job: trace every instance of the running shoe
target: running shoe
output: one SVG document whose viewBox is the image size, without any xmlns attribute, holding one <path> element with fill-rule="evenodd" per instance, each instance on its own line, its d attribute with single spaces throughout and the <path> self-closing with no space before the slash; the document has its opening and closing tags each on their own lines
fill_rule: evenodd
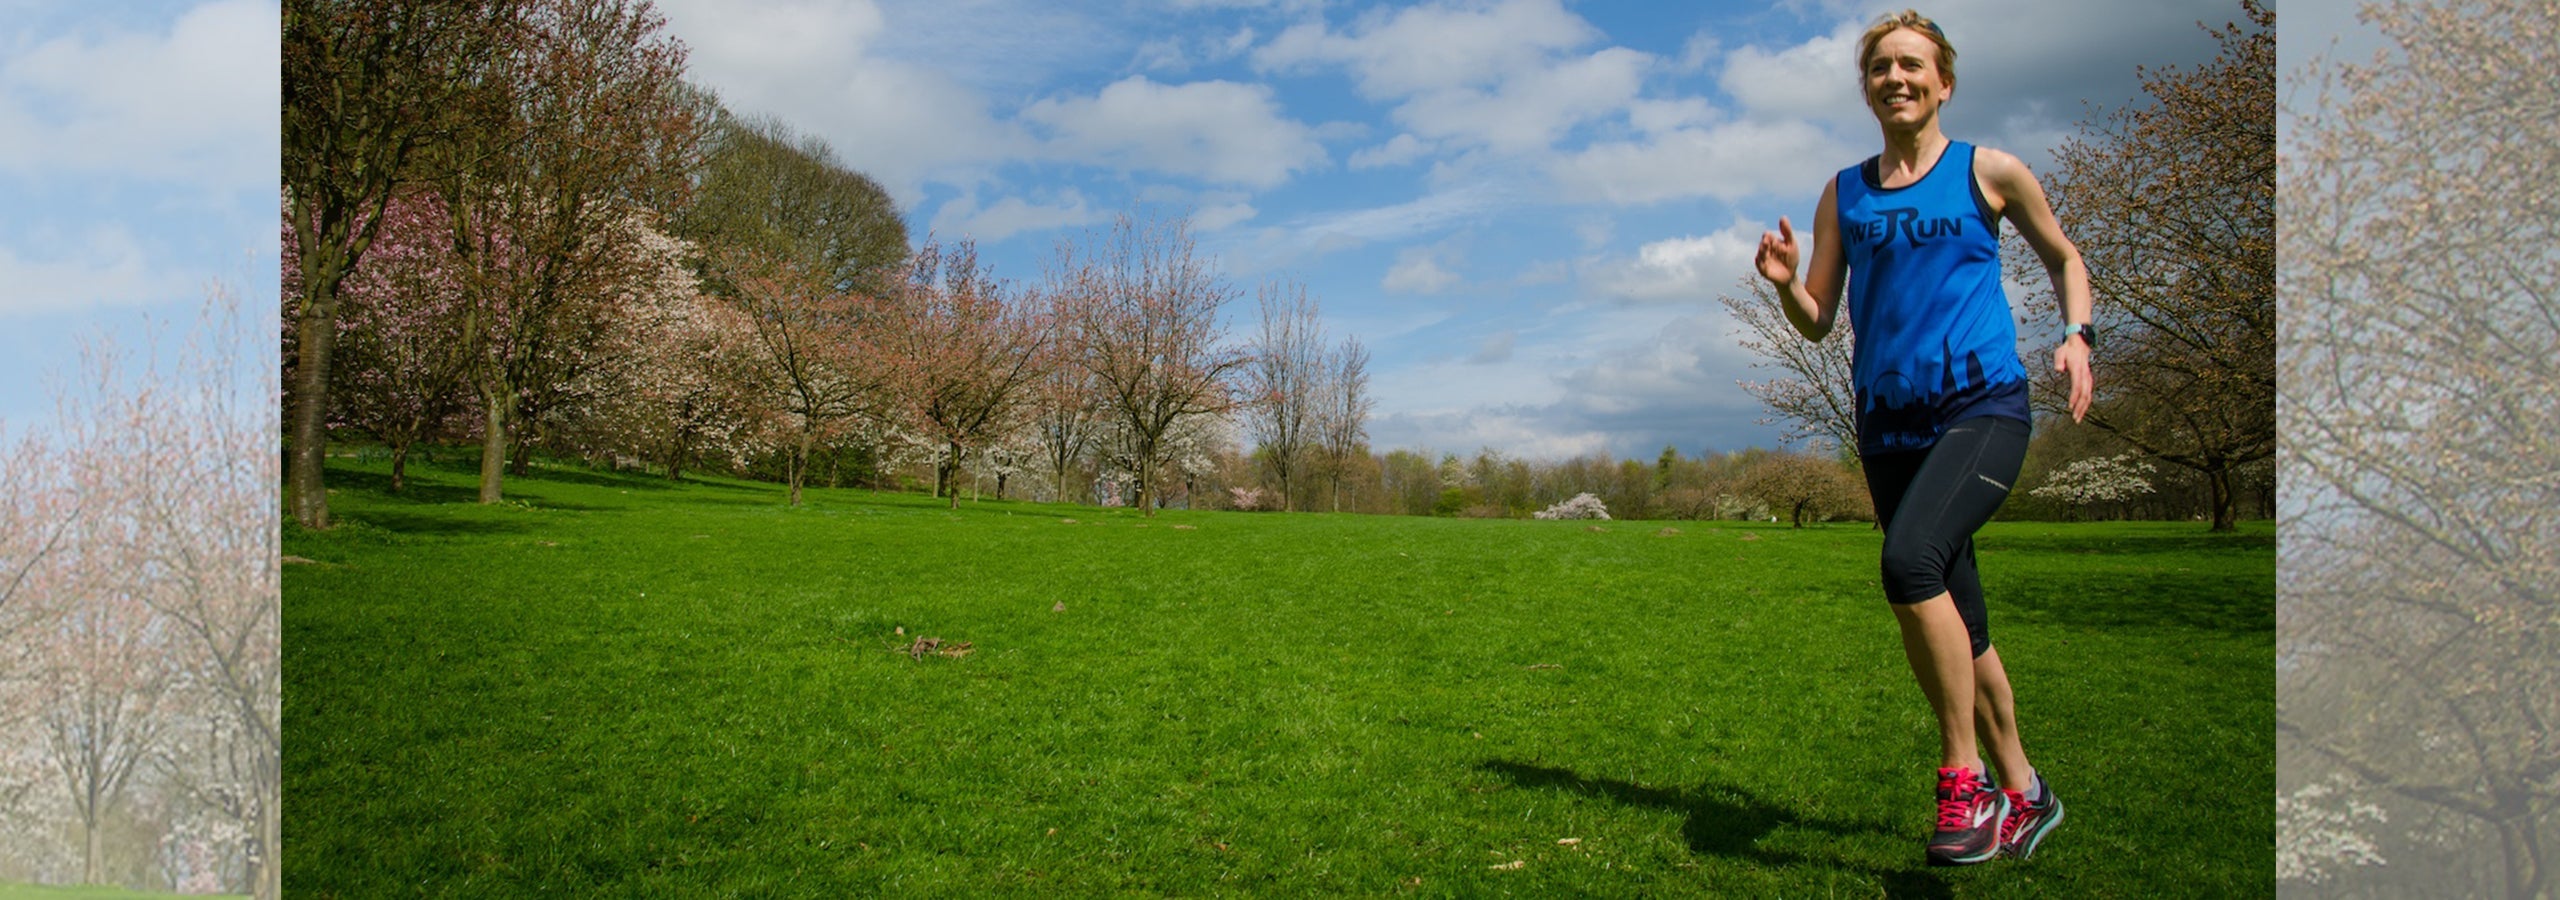
<svg viewBox="0 0 2560 900">
<path fill-rule="evenodd" d="M 2006 791 L 2012 810 L 2004 820 L 2001 842 L 2003 855 L 2022 860 L 2029 859 L 2041 840 L 2065 817 L 2063 805 L 2045 780 L 2038 775 L 2035 782 L 2033 798 L 2021 792 Z"/>
<path fill-rule="evenodd" d="M 1934 866 L 1968 865 L 1984 862 L 1998 855 L 2002 847 L 2002 826 L 2011 811 L 2008 794 L 1984 783 L 1979 773 L 1971 769 L 1943 768 L 1938 771 L 1936 832 L 1926 848 L 1927 863 Z"/>
</svg>

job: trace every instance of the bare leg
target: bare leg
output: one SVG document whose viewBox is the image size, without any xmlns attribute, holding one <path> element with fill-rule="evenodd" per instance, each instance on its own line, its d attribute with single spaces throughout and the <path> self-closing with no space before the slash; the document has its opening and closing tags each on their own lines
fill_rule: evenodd
<svg viewBox="0 0 2560 900">
<path fill-rule="evenodd" d="M 1977 733 L 1988 749 L 1991 761 L 1998 771 L 2001 788 L 2023 792 L 2031 790 L 2033 770 L 2026 757 L 2016 726 L 2013 694 L 1995 646 L 1973 660 L 1971 668 L 1975 687 L 1974 713 Z"/>
<path fill-rule="evenodd" d="M 1892 604 L 1910 665 L 1939 722 L 1942 735 L 1942 767 L 1983 770 L 1975 742 L 1977 691 L 1970 637 L 1950 595 L 1944 593 L 1915 604 Z"/>
</svg>

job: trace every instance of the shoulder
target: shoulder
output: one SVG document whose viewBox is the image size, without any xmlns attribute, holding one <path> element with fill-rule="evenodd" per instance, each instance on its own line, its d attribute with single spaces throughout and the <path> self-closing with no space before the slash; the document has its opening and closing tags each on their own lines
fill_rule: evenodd
<svg viewBox="0 0 2560 900">
<path fill-rule="evenodd" d="M 1974 174 L 1986 184 L 2001 189 L 2004 194 L 2022 185 L 2035 184 L 2035 176 L 2024 162 L 2010 152 L 1988 147 L 1975 147 L 1973 165 Z"/>
</svg>

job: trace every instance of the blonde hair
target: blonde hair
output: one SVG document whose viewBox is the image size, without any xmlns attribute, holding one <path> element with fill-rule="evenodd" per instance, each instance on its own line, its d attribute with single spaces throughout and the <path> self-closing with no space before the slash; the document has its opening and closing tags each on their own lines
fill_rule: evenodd
<svg viewBox="0 0 2560 900">
<path fill-rule="evenodd" d="M 1886 35 L 1896 30 L 1907 29 L 1916 31 L 1932 40 L 1938 48 L 1937 65 L 1951 90 L 1956 82 L 1955 58 L 1957 53 L 1943 32 L 1935 22 L 1914 10 L 1907 9 L 1901 12 L 1884 16 L 1866 30 L 1859 42 L 1857 64 L 1863 75 L 1878 43 Z"/>
</svg>

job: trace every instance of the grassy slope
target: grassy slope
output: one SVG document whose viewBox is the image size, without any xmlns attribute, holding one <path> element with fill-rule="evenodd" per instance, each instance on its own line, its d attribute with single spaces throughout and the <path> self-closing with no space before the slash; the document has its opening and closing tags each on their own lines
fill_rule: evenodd
<svg viewBox="0 0 2560 900">
<path fill-rule="evenodd" d="M 2018 686 L 2030 750 L 2069 803 L 2069 820 L 2035 860 L 1949 872 L 1920 867 L 1935 736 L 1874 584 L 1875 534 L 1859 525 L 1797 531 L 1736 525 L 1583 523 L 1124 511 L 982 502 L 953 513 L 922 497 L 817 491 L 805 509 L 784 509 L 772 487 L 553 472 L 508 484 L 523 505 L 469 506 L 469 472 L 425 468 L 406 497 L 387 497 L 379 468 L 333 468 L 340 530 L 288 533 L 286 578 L 288 882 L 297 895 L 374 896 L 396 891 L 832 895 L 851 889 L 941 894 L 1260 893 L 2141 896 L 2272 893 L 2273 535 L 2263 523 L 2233 539 L 2181 524 L 1995 524 L 1980 541 L 1996 636 Z M 920 635 L 973 643 L 970 656 L 916 660 L 891 648 Z"/>
</svg>

